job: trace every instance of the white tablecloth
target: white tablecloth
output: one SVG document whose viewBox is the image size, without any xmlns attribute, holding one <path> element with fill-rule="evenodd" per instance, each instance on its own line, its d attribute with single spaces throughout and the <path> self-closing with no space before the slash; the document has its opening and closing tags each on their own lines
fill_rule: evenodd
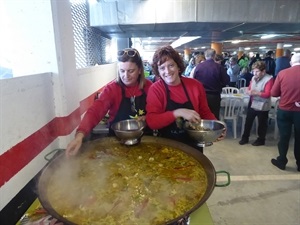
<svg viewBox="0 0 300 225">
<path fill-rule="evenodd" d="M 247 107 L 250 99 L 250 96 L 246 94 L 238 93 L 240 94 L 221 94 L 221 99 L 230 98 L 240 98 L 244 100 L 244 106 Z M 279 97 L 271 97 L 272 108 L 273 107 L 274 107 L 276 103 L 277 99 L 281 98 Z M 223 106 L 225 105 L 222 105 L 222 101 L 221 104 L 221 106 Z"/>
</svg>

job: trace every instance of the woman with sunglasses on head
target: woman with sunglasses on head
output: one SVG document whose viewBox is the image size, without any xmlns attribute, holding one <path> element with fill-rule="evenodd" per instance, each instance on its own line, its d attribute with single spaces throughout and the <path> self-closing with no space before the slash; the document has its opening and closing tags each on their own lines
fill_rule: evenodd
<svg viewBox="0 0 300 225">
<path fill-rule="evenodd" d="M 204 148 L 196 146 L 198 145 L 191 139 L 183 128 L 183 124 L 184 120 L 195 122 L 200 121 L 200 119 L 217 120 L 213 113 L 209 109 L 204 88 L 202 84 L 197 80 L 184 77 L 181 75 L 184 71 L 184 64 L 182 59 L 178 53 L 170 45 L 159 49 L 154 53 L 152 66 L 154 74 L 158 75 L 162 78 L 150 87 L 147 97 L 147 102 L 146 111 L 147 109 L 146 121 L 151 130 L 158 130 L 158 136 L 169 138 L 188 144 L 202 152 Z"/>
<path fill-rule="evenodd" d="M 109 118 L 109 134 L 114 136 L 114 132 L 110 129 L 111 125 L 122 120 L 130 119 L 132 118 L 145 119 L 146 110 L 145 109 L 147 92 L 152 83 L 152 82 L 145 78 L 144 71 L 143 62 L 137 50 L 132 48 L 128 48 L 118 52 L 118 71 L 116 81 L 109 83 L 104 89 L 97 100 L 94 103 L 87 111 L 84 116 L 76 132 L 75 138 L 68 144 L 66 151 L 67 156 L 76 155 L 82 144 L 83 139 L 105 116 L 108 112 Z"/>
</svg>

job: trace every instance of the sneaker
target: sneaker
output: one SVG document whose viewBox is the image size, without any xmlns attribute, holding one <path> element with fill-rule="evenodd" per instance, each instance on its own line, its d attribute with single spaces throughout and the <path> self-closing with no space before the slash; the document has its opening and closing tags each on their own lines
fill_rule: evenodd
<svg viewBox="0 0 300 225">
<path fill-rule="evenodd" d="M 286 165 L 282 164 L 277 160 L 275 159 L 271 159 L 271 163 L 278 168 L 282 170 L 285 170 Z"/>
<path fill-rule="evenodd" d="M 258 139 L 256 140 L 251 144 L 254 146 L 258 146 L 265 145 L 265 141 L 262 141 Z"/>
<path fill-rule="evenodd" d="M 248 139 L 241 139 L 239 142 L 240 145 L 243 145 L 248 143 L 249 142 Z"/>
</svg>

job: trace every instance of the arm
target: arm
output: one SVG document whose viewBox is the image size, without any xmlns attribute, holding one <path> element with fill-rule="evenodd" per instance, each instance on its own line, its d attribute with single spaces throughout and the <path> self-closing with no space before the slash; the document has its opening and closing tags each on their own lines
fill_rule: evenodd
<svg viewBox="0 0 300 225">
<path fill-rule="evenodd" d="M 276 79 L 275 80 L 274 84 L 271 90 L 271 96 L 275 97 L 279 97 L 281 94 L 281 90 L 280 86 L 281 76 L 278 76 L 281 74 L 280 71 Z"/>
<path fill-rule="evenodd" d="M 104 89 L 104 91 L 100 94 L 99 99 L 95 100 L 92 106 L 88 109 L 83 118 L 77 130 L 77 132 L 81 132 L 85 135 L 86 135 L 102 120 L 109 110 L 111 111 L 111 107 L 114 112 L 115 112 L 119 106 L 121 98 L 117 100 L 115 97 L 117 91 L 109 86 Z M 110 115 L 110 117 L 110 122 L 112 119 Z M 115 113 L 113 113 L 114 117 Z M 112 112 L 109 113 L 112 114 Z"/>
<path fill-rule="evenodd" d="M 107 112 L 111 107 L 113 105 L 112 102 L 114 102 L 114 106 L 118 108 L 120 103 L 121 102 L 114 98 L 114 96 L 118 96 L 119 92 L 116 91 L 116 88 L 111 88 L 111 86 L 109 86 L 105 88 L 103 92 L 100 96 L 87 111 L 76 132 L 75 137 L 67 146 L 66 151 L 65 153 L 67 157 L 69 157 L 77 154 L 82 144 L 83 138 L 90 132 L 92 128 L 96 126 L 107 113 Z M 115 95 L 111 93 L 112 91 L 113 89 L 115 94 Z M 116 112 L 116 109 L 111 110 Z"/>
<path fill-rule="evenodd" d="M 261 92 L 260 93 L 260 97 L 265 98 L 270 98 L 271 96 L 271 91 L 274 81 L 273 77 L 272 79 L 271 79 L 267 82 L 263 91 Z"/>
<path fill-rule="evenodd" d="M 189 90 L 189 95 L 192 102 L 194 108 L 200 115 L 201 119 L 216 120 L 216 118 L 209 108 L 206 96 L 205 90 L 201 82 L 195 81 L 193 87 L 191 84 L 189 87 L 188 92 Z"/>
<path fill-rule="evenodd" d="M 153 84 L 150 88 L 148 92 L 147 98 L 146 111 L 147 111 L 146 118 L 147 125 L 152 129 L 160 129 L 167 126 L 173 122 L 174 122 L 176 118 L 175 117 L 172 111 L 165 111 L 166 105 L 166 93 L 162 82 L 164 81 L 157 81 L 157 82 Z"/>
<path fill-rule="evenodd" d="M 274 81 L 274 80 L 272 77 L 266 84 L 263 91 L 258 91 L 252 90 L 251 93 L 252 96 L 258 96 L 262 98 L 270 98 L 271 96 L 271 91 Z"/>
</svg>

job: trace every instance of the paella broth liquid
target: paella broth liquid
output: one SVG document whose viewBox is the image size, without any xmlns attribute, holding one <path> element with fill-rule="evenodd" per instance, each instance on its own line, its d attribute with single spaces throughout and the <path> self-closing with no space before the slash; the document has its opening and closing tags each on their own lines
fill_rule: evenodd
<svg viewBox="0 0 300 225">
<path fill-rule="evenodd" d="M 50 204 L 57 213 L 73 223 L 85 225 L 110 224 L 151 225 L 160 224 L 178 217 L 190 210 L 198 203 L 205 193 L 207 185 L 207 179 L 205 171 L 199 162 L 181 150 L 171 147 L 153 143 L 149 144 L 145 143 L 130 147 L 118 144 L 102 145 L 100 143 L 91 150 L 83 152 L 80 157 L 68 161 L 55 168 L 47 185 L 47 197 Z"/>
</svg>

